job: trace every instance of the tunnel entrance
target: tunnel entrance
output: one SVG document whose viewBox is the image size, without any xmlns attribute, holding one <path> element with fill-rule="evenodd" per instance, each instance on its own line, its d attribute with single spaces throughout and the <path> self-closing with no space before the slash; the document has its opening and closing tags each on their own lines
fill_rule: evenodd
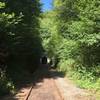
<svg viewBox="0 0 100 100">
<path fill-rule="evenodd" d="M 47 57 L 45 56 L 44 55 L 41 59 L 41 63 L 43 64 L 47 64 Z"/>
</svg>

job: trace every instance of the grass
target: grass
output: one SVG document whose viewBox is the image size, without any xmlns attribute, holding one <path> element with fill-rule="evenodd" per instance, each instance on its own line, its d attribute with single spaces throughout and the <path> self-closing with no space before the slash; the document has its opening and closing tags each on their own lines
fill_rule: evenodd
<svg viewBox="0 0 100 100">
<path fill-rule="evenodd" d="M 93 69 L 91 69 L 87 70 L 84 66 L 81 68 L 79 67 L 76 71 L 72 66 L 74 62 L 72 61 L 69 62 L 65 61 L 66 62 L 61 62 L 60 65 L 62 67 L 58 67 L 58 71 L 60 71 L 66 74 L 66 76 L 70 78 L 70 79 L 74 81 L 74 82 L 77 86 L 77 87 L 88 90 L 90 94 L 91 95 L 95 95 L 96 96 L 96 100 L 100 100 L 100 75 L 98 75 L 100 74 L 96 75 L 93 73 L 98 73 L 100 71 L 100 67 L 93 67 Z"/>
</svg>

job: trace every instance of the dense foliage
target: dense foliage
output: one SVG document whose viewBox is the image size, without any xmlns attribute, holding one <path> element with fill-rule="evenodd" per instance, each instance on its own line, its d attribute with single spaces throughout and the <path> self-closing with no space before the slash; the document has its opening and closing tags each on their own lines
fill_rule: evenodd
<svg viewBox="0 0 100 100">
<path fill-rule="evenodd" d="M 100 5 L 99 7 L 100 3 L 98 0 L 54 0 L 53 6 L 54 4 L 54 10 L 44 14 L 43 21 L 41 25 L 42 29 L 43 29 L 42 34 L 46 34 L 45 36 L 46 39 L 43 38 L 43 43 L 49 55 L 54 56 L 58 59 L 58 66 L 61 71 L 62 71 L 66 74 L 72 77 L 76 80 L 76 79 L 80 81 L 78 81 L 80 86 L 86 88 L 91 88 L 100 89 L 100 44 Z M 43 28 L 43 27 L 45 27 L 45 31 Z"/>
<path fill-rule="evenodd" d="M 39 64 L 39 60 L 41 53 L 45 50 L 50 58 L 54 60 L 55 66 L 57 66 L 58 70 L 62 71 L 65 75 L 69 76 L 77 82 L 80 87 L 86 88 L 90 88 L 98 90 L 100 90 L 100 1 L 98 0 L 53 0 L 53 4 L 54 8 L 53 10 L 47 12 L 41 13 L 41 6 L 39 2 L 39 0 L 1 0 L 0 3 L 0 95 L 4 93 L 8 93 L 14 89 L 14 85 L 16 80 L 20 81 L 20 79 L 22 79 L 23 69 L 26 70 L 31 71 L 33 72 Z M 21 75 L 18 75 L 18 73 L 22 73 Z"/>
<path fill-rule="evenodd" d="M 29 0 L 1 0 L 0 5 L 0 96 L 2 92 L 6 92 L 12 89 L 13 87 L 12 82 L 9 83 L 9 81 L 11 80 L 15 82 L 17 80 L 21 79 L 22 73 L 23 70 L 34 71 L 36 68 L 39 62 L 39 58 L 41 54 L 42 51 L 41 40 L 39 33 L 39 22 L 38 18 L 40 15 L 40 5 L 39 0 L 33 0 L 35 1 Z M 20 73 L 21 75 L 17 75 Z M 10 79 L 10 80 L 8 78 L 7 80 L 8 76 Z M 18 76 L 18 79 L 17 78 Z"/>
</svg>

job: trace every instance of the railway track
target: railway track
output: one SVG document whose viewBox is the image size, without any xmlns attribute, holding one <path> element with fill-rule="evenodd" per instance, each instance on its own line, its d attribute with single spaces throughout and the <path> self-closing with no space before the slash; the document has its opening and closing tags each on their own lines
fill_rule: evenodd
<svg viewBox="0 0 100 100">
<path fill-rule="evenodd" d="M 43 79 L 39 78 L 41 79 L 34 85 L 34 84 L 30 87 L 29 91 L 24 99 L 25 100 L 64 100 L 56 84 L 54 80 L 50 75 L 49 73 L 48 75 L 46 75 Z"/>
<path fill-rule="evenodd" d="M 96 100 L 94 96 L 89 95 L 86 91 L 83 90 L 85 89 L 81 89 L 75 86 L 75 84 L 72 84 L 69 79 L 65 80 L 62 74 L 53 70 L 48 70 L 48 68 L 44 66 L 41 70 L 41 68 L 36 71 L 33 76 L 34 77 L 33 80 L 32 84 L 28 85 L 28 87 L 26 87 L 20 90 L 17 94 L 18 95 L 13 96 L 12 98 L 0 99 L 1 100 Z"/>
</svg>

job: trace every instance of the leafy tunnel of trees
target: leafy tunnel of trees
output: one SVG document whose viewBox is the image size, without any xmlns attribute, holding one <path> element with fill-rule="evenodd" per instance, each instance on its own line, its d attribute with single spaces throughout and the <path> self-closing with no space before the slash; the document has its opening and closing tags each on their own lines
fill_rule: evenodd
<svg viewBox="0 0 100 100">
<path fill-rule="evenodd" d="M 14 81 L 17 81 L 16 77 L 20 71 L 20 74 L 23 69 L 26 70 L 31 71 L 33 72 L 37 67 L 39 63 L 39 59 L 44 50 L 45 50 L 49 58 L 51 58 L 55 59 L 55 65 L 59 71 L 63 72 L 66 75 L 70 77 L 75 80 L 78 85 L 83 88 L 90 88 L 98 90 L 100 90 L 100 1 L 98 0 L 53 0 L 53 10 L 42 13 L 41 10 L 41 5 L 39 0 L 0 0 L 0 65 L 0 74 L 1 72 L 0 81 L 0 95 L 5 94 L 3 93 L 10 92 L 14 87 Z M 6 69 L 6 72 L 2 70 Z"/>
</svg>

